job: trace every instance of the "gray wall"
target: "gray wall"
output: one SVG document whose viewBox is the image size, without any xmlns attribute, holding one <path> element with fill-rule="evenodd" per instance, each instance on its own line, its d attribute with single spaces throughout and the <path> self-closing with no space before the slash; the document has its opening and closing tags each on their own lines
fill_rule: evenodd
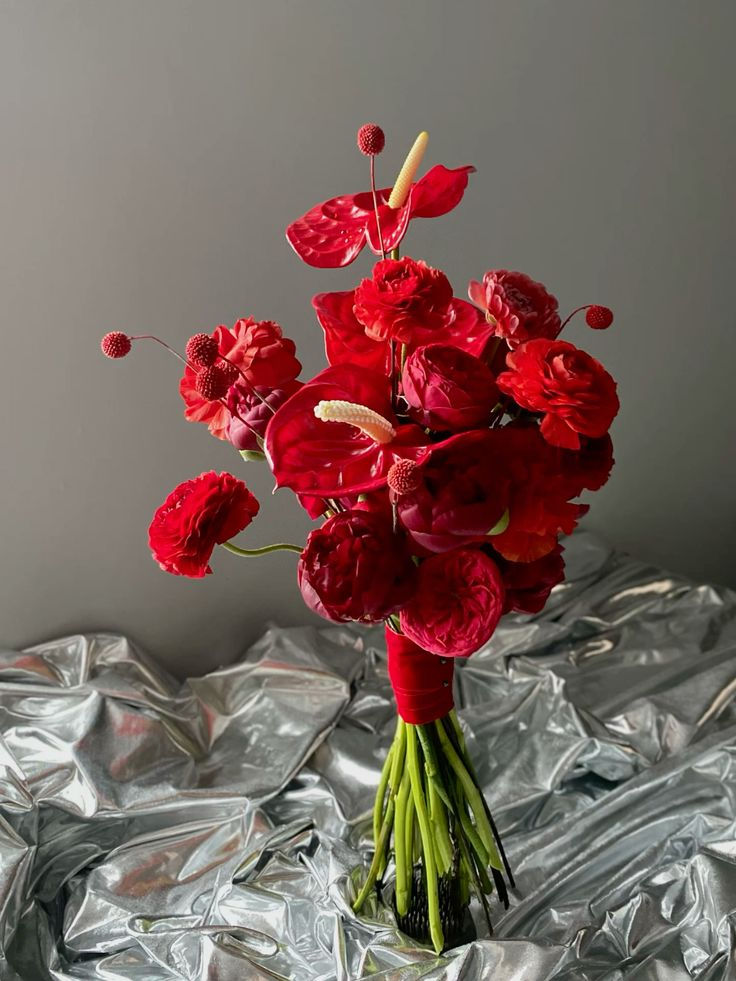
<svg viewBox="0 0 736 981">
<path fill-rule="evenodd" d="M 0 257 L 2 438 L 0 640 L 13 646 L 73 630 L 108 627 L 125 630 L 179 671 L 193 672 L 234 657 L 271 617 L 288 624 L 306 619 L 295 584 L 293 554 L 247 562 L 222 553 L 208 582 L 193 582 L 164 576 L 148 558 L 146 531 L 151 512 L 179 480 L 214 466 L 245 474 L 265 506 L 249 540 L 300 539 L 308 525 L 286 491 L 270 500 L 267 474 L 241 464 L 229 448 L 181 419 L 177 365 L 152 346 L 117 364 L 99 355 L 98 337 L 109 328 L 157 332 L 181 347 L 190 333 L 248 314 L 279 320 L 297 341 L 308 376 L 322 366 L 321 338 L 308 304 L 312 292 L 349 286 L 369 268 L 365 257 L 348 270 L 321 272 L 301 266 L 282 238 L 285 225 L 319 199 L 366 186 L 366 164 L 354 149 L 354 130 L 365 120 L 381 121 L 389 142 L 378 168 L 388 183 L 418 129 L 431 132 L 429 161 L 478 166 L 464 204 L 445 220 L 415 223 L 405 248 L 446 270 L 461 296 L 467 280 L 496 265 L 524 269 L 551 286 L 564 309 L 593 300 L 615 307 L 617 323 L 607 334 L 571 330 L 618 378 L 623 409 L 614 429 L 618 463 L 612 483 L 596 497 L 589 525 L 623 548 L 697 577 L 736 583 L 733 507 L 734 469 L 734 122 L 736 7 L 732 0 L 515 0 L 472 2 L 221 0 L 0 0 Z"/>
</svg>

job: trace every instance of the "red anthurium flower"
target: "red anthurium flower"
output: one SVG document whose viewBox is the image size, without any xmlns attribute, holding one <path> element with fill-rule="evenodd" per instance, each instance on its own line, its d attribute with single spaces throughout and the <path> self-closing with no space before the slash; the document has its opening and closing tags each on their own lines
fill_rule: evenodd
<svg viewBox="0 0 736 981">
<path fill-rule="evenodd" d="M 314 296 L 312 301 L 319 322 L 325 332 L 325 346 L 327 358 L 331 365 L 347 364 L 360 365 L 372 371 L 386 373 L 389 368 L 390 344 L 388 340 L 376 341 L 368 337 L 363 326 L 357 319 L 353 311 L 355 290 L 325 293 Z M 409 354 L 417 345 L 429 343 L 440 343 L 459 348 L 480 358 L 494 330 L 486 321 L 481 312 L 465 300 L 453 297 L 446 314 L 443 326 L 435 329 L 415 329 L 415 344 L 407 345 Z"/>
<path fill-rule="evenodd" d="M 415 424 L 399 425 L 391 407 L 390 384 L 387 378 L 357 365 L 344 364 L 326 369 L 305 385 L 281 406 L 268 424 L 265 440 L 265 449 L 278 487 L 288 486 L 299 494 L 338 497 L 371 491 L 385 485 L 388 471 L 395 461 L 402 458 L 419 459 L 428 453 L 426 433 Z M 395 434 L 382 443 L 353 424 L 322 420 L 313 412 L 320 402 L 346 402 L 362 407 L 380 418 Z"/>
<path fill-rule="evenodd" d="M 286 231 L 287 239 L 301 259 L 310 265 L 321 268 L 341 267 L 349 264 L 358 256 L 366 242 L 375 254 L 380 254 L 380 244 L 376 224 L 372 194 L 367 191 L 356 194 L 339 196 L 317 205 L 296 221 L 289 225 Z M 391 187 L 377 191 L 378 210 L 383 243 L 386 251 L 396 248 L 403 238 L 411 219 L 438 217 L 452 210 L 460 201 L 467 185 L 468 177 L 476 168 L 469 166 L 449 169 L 441 165 L 436 165 L 414 184 L 404 205 L 397 209 L 388 207 Z"/>
</svg>

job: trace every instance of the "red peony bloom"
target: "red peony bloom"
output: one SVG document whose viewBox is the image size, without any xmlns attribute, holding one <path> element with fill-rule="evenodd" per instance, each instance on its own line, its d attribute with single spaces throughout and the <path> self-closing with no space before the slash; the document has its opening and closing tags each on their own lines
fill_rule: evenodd
<svg viewBox="0 0 736 981">
<path fill-rule="evenodd" d="M 228 408 L 232 414 L 228 431 L 228 439 L 238 451 L 257 451 L 262 449 L 262 443 L 267 425 L 275 411 L 296 391 L 303 386 L 301 382 L 295 380 L 286 384 L 284 388 L 271 389 L 263 387 L 254 389 L 238 381 L 230 387 L 228 395 Z"/>
<path fill-rule="evenodd" d="M 149 544 L 154 558 L 163 570 L 176 575 L 201 578 L 212 572 L 209 563 L 215 545 L 224 543 L 249 525 L 258 512 L 259 503 L 242 481 L 227 473 L 217 474 L 211 471 L 184 482 L 175 488 L 155 513 L 149 529 Z"/>
<path fill-rule="evenodd" d="M 418 547 L 429 552 L 443 552 L 467 543 L 489 541 L 488 534 L 501 520 L 508 503 L 508 481 L 499 452 L 501 430 L 475 430 L 454 436 L 440 444 L 435 444 L 428 459 L 420 468 L 421 483 L 416 490 L 399 498 L 397 504 L 400 521 Z"/>
<path fill-rule="evenodd" d="M 340 622 L 350 621 L 379 622 L 401 607 L 413 593 L 416 569 L 404 539 L 393 534 L 390 514 L 366 510 L 352 510 L 336 514 L 321 527 L 310 533 L 298 564 L 298 581 L 305 602 L 310 609 L 328 619 Z"/>
<path fill-rule="evenodd" d="M 567 472 L 560 470 L 559 451 L 547 444 L 536 426 L 511 425 L 495 431 L 499 444 L 497 451 L 498 465 L 509 480 L 508 495 L 509 523 L 505 530 L 493 537 L 490 543 L 500 555 L 512 562 L 532 562 L 550 553 L 557 545 L 559 534 L 571 534 L 578 520 L 589 508 L 585 505 L 570 503 L 582 490 L 581 477 L 571 469 Z"/>
<path fill-rule="evenodd" d="M 569 449 L 578 449 L 581 445 L 580 436 L 601 437 L 606 434 L 619 408 L 615 382 L 598 361 L 568 342 L 539 339 L 529 341 L 507 355 L 508 370 L 499 375 L 497 381 L 500 389 L 511 396 L 522 408 L 544 413 L 540 432 L 550 444 Z"/>
<path fill-rule="evenodd" d="M 371 191 L 367 191 L 353 195 L 343 195 L 317 205 L 287 228 L 285 236 L 299 257 L 310 265 L 322 268 L 344 267 L 354 260 L 367 242 L 376 255 L 381 254 Z M 391 187 L 377 191 L 378 211 L 384 247 L 387 251 L 396 248 L 404 238 L 410 219 L 438 217 L 454 209 L 461 199 L 468 182 L 468 175 L 476 169 L 470 165 L 450 170 L 437 164 L 413 185 L 404 205 L 397 209 L 388 207 Z"/>
<path fill-rule="evenodd" d="M 448 430 L 457 432 L 488 424 L 492 410 L 500 397 L 492 372 L 479 358 L 449 345 L 431 344 L 416 349 L 406 360 L 402 375 L 403 394 L 410 407 L 410 414 L 420 425 L 436 430 Z"/>
<path fill-rule="evenodd" d="M 370 370 L 386 373 L 390 366 L 390 345 L 388 340 L 376 341 L 367 335 L 362 324 L 358 321 L 353 310 L 356 290 L 317 294 L 312 301 L 319 322 L 325 332 L 325 346 L 328 361 L 332 366 L 345 363 L 362 366 Z M 416 324 L 413 331 L 414 343 L 408 345 L 409 351 L 417 344 L 434 342 L 452 345 L 480 357 L 492 335 L 492 330 L 478 310 L 466 301 L 454 297 L 448 306 L 442 327 L 428 330 Z"/>
<path fill-rule="evenodd" d="M 524 273 L 504 270 L 491 270 L 485 274 L 482 283 L 471 280 L 468 290 L 470 299 L 485 311 L 487 320 L 493 325 L 496 336 L 504 338 L 512 348 L 525 341 L 534 338 L 555 338 L 559 332 L 561 323 L 558 313 L 558 300 L 542 286 Z"/>
<path fill-rule="evenodd" d="M 430 557 L 420 565 L 414 594 L 400 612 L 400 625 L 404 634 L 425 650 L 442 656 L 469 657 L 490 639 L 503 612 L 504 588 L 500 573 L 494 561 L 480 549 L 464 547 Z"/>
<path fill-rule="evenodd" d="M 286 486 L 303 495 L 339 497 L 366 492 L 385 486 L 387 473 L 393 463 L 402 458 L 419 459 L 426 455 L 428 439 L 422 429 L 412 424 L 399 425 L 391 407 L 390 383 L 387 378 L 356 366 L 346 364 L 324 370 L 287 400 L 269 422 L 266 432 L 265 449 L 278 487 Z M 315 416 L 314 409 L 320 401 L 342 400 L 365 407 L 379 414 L 395 429 L 395 435 L 389 442 L 381 443 L 352 425 L 342 422 L 323 421 Z"/>
<path fill-rule="evenodd" d="M 376 341 L 394 340 L 404 343 L 416 343 L 417 332 L 440 330 L 445 324 L 453 297 L 452 288 L 445 274 L 421 261 L 405 257 L 397 260 L 387 259 L 376 263 L 371 278 L 364 279 L 354 293 L 354 312 L 357 319 L 363 326 L 368 337 Z"/>
<path fill-rule="evenodd" d="M 301 370 L 301 365 L 295 356 L 295 344 L 290 340 L 283 337 L 281 327 L 272 321 L 256 321 L 251 318 L 244 318 L 237 321 L 231 329 L 220 324 L 211 335 L 217 340 L 220 357 L 226 357 L 240 369 L 252 385 L 267 388 L 282 388 L 295 379 Z M 227 440 L 231 414 L 223 404 L 206 401 L 196 389 L 196 373 L 187 366 L 180 383 L 180 393 L 186 405 L 185 418 L 190 421 L 207 423 L 212 434 L 218 438 Z"/>
<path fill-rule="evenodd" d="M 514 562 L 498 561 L 505 588 L 505 598 L 504 613 L 514 611 L 525 613 L 537 613 L 543 609 L 553 587 L 563 581 L 565 565 L 562 557 L 563 547 L 558 545 L 550 552 L 541 558 L 531 562 Z"/>
</svg>

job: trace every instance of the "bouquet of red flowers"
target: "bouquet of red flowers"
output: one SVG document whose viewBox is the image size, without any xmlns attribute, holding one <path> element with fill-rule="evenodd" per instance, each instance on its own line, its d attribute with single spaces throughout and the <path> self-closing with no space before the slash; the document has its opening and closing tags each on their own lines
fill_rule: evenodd
<svg viewBox="0 0 736 981">
<path fill-rule="evenodd" d="M 380 777 L 373 814 L 374 855 L 353 908 L 394 875 L 393 903 L 400 927 L 440 950 L 457 935 L 473 888 L 488 915 L 488 895 L 495 889 L 505 905 L 513 879 L 494 821 L 478 784 L 453 707 L 453 666 L 486 644 L 506 611 L 539 612 L 565 571 L 559 535 L 571 533 L 587 506 L 576 501 L 583 492 L 603 486 L 614 462 L 608 430 L 619 406 L 614 381 L 597 360 L 559 337 L 563 325 L 555 297 L 524 273 L 494 269 L 469 285 L 469 301 L 455 297 L 445 273 L 399 252 L 411 219 L 439 217 L 459 204 L 474 168 L 435 166 L 416 180 L 427 142 L 426 132 L 417 138 L 392 188 L 375 189 L 374 166 L 385 140 L 379 126 L 367 123 L 358 133 L 358 147 L 370 160 L 370 190 L 319 203 L 287 228 L 287 239 L 303 261 L 320 268 L 349 265 L 366 246 L 378 258 L 370 274 L 350 290 L 315 295 L 313 305 L 324 336 L 329 367 L 303 384 L 293 342 L 284 337 L 278 323 L 247 318 L 188 339 L 183 360 L 180 388 L 187 420 L 206 423 L 214 436 L 231 442 L 244 459 L 267 462 L 279 487 L 289 487 L 318 525 L 303 547 L 281 543 L 249 550 L 231 541 L 254 519 L 260 506 L 243 481 L 228 473 L 205 473 L 178 486 L 155 513 L 149 530 L 152 555 L 166 572 L 193 577 L 208 575 L 215 545 L 248 557 L 286 548 L 298 552 L 297 580 L 307 606 L 332 622 L 385 623 L 388 669 L 398 713 L 396 733 Z M 114 332 L 103 337 L 102 350 L 111 358 L 123 357 L 143 336 L 166 346 L 159 338 Z M 590 328 L 607 328 L 614 318 L 606 306 L 580 307 Z"/>
</svg>

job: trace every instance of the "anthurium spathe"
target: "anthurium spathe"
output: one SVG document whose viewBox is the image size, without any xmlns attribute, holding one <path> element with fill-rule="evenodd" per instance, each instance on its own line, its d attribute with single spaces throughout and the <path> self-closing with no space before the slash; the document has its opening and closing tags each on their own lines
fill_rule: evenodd
<svg viewBox="0 0 736 981">
<path fill-rule="evenodd" d="M 268 424 L 265 440 L 265 450 L 278 487 L 289 487 L 298 493 L 333 497 L 367 492 L 384 486 L 389 468 L 400 458 L 420 460 L 428 453 L 428 436 L 418 425 L 399 423 L 392 409 L 390 384 L 385 375 L 375 373 L 357 365 L 344 364 L 325 369 L 281 406 Z M 378 417 L 387 425 L 368 432 L 355 424 L 318 418 L 314 412 L 322 403 L 346 403 L 366 410 L 369 422 L 371 413 Z"/>
<path fill-rule="evenodd" d="M 381 233 L 379 237 L 371 191 L 336 197 L 315 206 L 286 228 L 286 238 L 299 257 L 309 265 L 321 268 L 343 267 L 349 264 L 359 255 L 366 243 L 376 255 L 381 255 L 381 237 L 385 251 L 397 248 L 404 236 L 411 219 L 438 217 L 454 209 L 462 198 L 468 182 L 468 175 L 476 170 L 471 165 L 450 169 L 437 164 L 413 185 L 402 207 L 394 208 L 388 204 L 392 188 L 377 190 L 377 210 Z"/>
</svg>

